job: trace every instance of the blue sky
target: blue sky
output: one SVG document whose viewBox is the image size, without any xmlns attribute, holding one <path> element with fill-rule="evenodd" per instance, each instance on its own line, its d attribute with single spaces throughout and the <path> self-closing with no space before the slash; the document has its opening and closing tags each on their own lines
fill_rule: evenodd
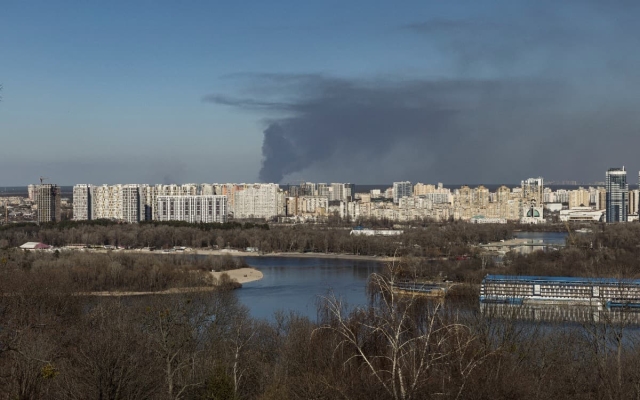
<svg viewBox="0 0 640 400">
<path fill-rule="evenodd" d="M 503 146 L 512 139 L 491 132 L 505 126 L 531 125 L 525 117 L 540 112 L 540 119 L 571 115 L 578 119 L 608 105 L 617 105 L 602 118 L 616 121 L 614 136 L 622 138 L 636 135 L 632 110 L 639 98 L 627 86 L 635 81 L 636 57 L 628 55 L 624 45 L 633 45 L 635 9 L 622 2 L 603 12 L 596 3 L 568 2 L 562 7 L 550 2 L 534 7 L 525 1 L 373 3 L 369 1 L 335 2 L 272 1 L 218 2 L 111 1 L 107 2 L 42 2 L 4 1 L 0 7 L 0 82 L 4 86 L 0 108 L 0 186 L 34 184 L 42 174 L 61 184 L 89 183 L 240 182 L 263 180 L 293 181 L 298 179 L 368 183 L 403 179 L 458 182 L 510 182 L 543 174 L 549 178 L 596 180 L 611 163 L 633 164 L 636 160 L 596 159 L 597 150 L 579 143 L 560 172 L 548 166 L 559 154 L 529 156 L 505 157 L 505 162 L 521 165 L 512 169 L 489 163 L 484 173 L 477 172 L 483 160 L 471 160 L 470 168 L 446 169 L 436 165 L 460 162 L 441 156 L 442 150 L 463 145 L 480 137 Z M 406 107 L 429 110 L 435 99 L 412 95 L 413 90 L 432 90 L 425 83 L 443 80 L 454 83 L 443 93 L 448 98 L 463 81 L 500 82 L 499 94 L 486 97 L 487 87 L 475 84 L 436 109 L 453 108 L 459 116 L 424 129 L 412 125 L 396 132 L 392 127 L 416 115 L 404 113 Z M 580 139 L 581 128 L 564 120 L 538 129 L 557 129 L 559 134 L 543 137 L 566 147 Z M 531 85 L 503 86 L 512 81 L 531 80 L 534 88 L 568 86 L 553 99 L 563 98 L 560 108 L 541 107 L 549 101 L 541 96 L 530 97 Z M 389 128 L 380 132 L 360 123 L 373 110 Z M 501 119 L 514 96 L 521 107 L 512 112 L 522 123 Z M 340 108 L 326 108 L 327 94 L 346 101 Z M 274 143 L 263 133 L 273 126 L 281 127 Z M 523 137 L 500 151 L 512 151 L 528 143 Z M 383 115 L 401 101 L 401 113 Z M 247 101 L 268 103 L 269 107 L 247 107 Z M 432 120 L 414 119 L 416 124 L 427 126 Z M 378 140 L 381 136 L 395 136 L 398 141 Z M 443 130 L 442 136 L 432 137 L 433 129 Z M 488 122 L 484 117 L 495 112 L 497 117 Z M 279 161 L 288 158 L 296 161 L 285 165 Z M 358 146 L 370 137 L 370 146 Z M 485 111 L 484 101 L 495 105 Z M 370 106 L 376 97 L 385 101 Z M 275 100 L 288 106 L 273 107 Z M 593 34 L 590 40 L 574 40 Z M 464 114 L 469 106 L 477 112 Z"/>
</svg>

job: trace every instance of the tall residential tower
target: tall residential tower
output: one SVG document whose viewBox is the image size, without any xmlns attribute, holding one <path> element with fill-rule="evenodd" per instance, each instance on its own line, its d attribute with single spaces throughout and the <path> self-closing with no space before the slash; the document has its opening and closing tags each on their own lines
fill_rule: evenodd
<svg viewBox="0 0 640 400">
<path fill-rule="evenodd" d="M 43 184 L 36 186 L 36 189 L 37 223 L 58 222 L 61 220 L 61 191 L 60 187 L 54 184 Z"/>
<path fill-rule="evenodd" d="M 622 168 L 610 168 L 606 173 L 606 223 L 619 222 L 627 222 L 628 197 L 628 186 L 626 178 L 626 172 L 623 166 Z"/>
</svg>

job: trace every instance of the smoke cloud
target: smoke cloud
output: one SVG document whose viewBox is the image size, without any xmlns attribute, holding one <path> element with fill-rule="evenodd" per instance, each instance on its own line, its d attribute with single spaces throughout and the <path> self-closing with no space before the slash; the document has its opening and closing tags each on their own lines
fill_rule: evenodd
<svg viewBox="0 0 640 400">
<path fill-rule="evenodd" d="M 301 176 L 324 180 L 337 180 L 361 182 L 386 182 L 402 179 L 463 183 L 488 182 L 515 182 L 527 177 L 540 175 L 553 179 L 602 180 L 606 167 L 635 163 L 640 144 L 640 97 L 638 91 L 640 64 L 636 50 L 640 41 L 640 29 L 628 15 L 631 6 L 620 3 L 604 9 L 597 3 L 568 3 L 561 9 L 526 9 L 508 21 L 470 20 L 434 20 L 409 24 L 394 31 L 400 47 L 405 40 L 423 40 L 426 53 L 442 60 L 445 66 L 439 76 L 387 75 L 383 78 L 352 79 L 318 74 L 249 74 L 236 76 L 248 97 L 213 95 L 205 97 L 207 101 L 266 114 L 262 149 L 263 161 L 259 176 L 262 181 L 277 182 Z"/>
</svg>

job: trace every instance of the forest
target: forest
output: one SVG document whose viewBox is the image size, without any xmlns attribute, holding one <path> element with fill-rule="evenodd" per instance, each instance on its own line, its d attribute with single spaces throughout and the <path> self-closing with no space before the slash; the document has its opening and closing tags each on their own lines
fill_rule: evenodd
<svg viewBox="0 0 640 400">
<path fill-rule="evenodd" d="M 535 274 L 640 277 L 640 224 L 593 225 L 590 232 L 569 236 L 567 248 L 527 255 L 506 254 L 504 264 L 483 261 L 470 245 L 495 237 L 511 235 L 504 227 L 453 226 L 406 233 L 401 240 L 443 254 L 458 246 L 472 256 L 467 260 L 421 263 L 415 255 L 400 257 L 369 278 L 367 304 L 357 308 L 346 307 L 341 298 L 329 294 L 318 298 L 315 320 L 285 311 L 279 312 L 269 320 L 254 319 L 238 300 L 236 291 L 222 284 L 209 291 L 129 297 L 98 297 L 85 293 L 106 288 L 121 290 L 175 287 L 205 283 L 198 272 L 235 266 L 239 260 L 108 253 L 24 253 L 5 245 L 0 260 L 0 399 L 523 399 L 557 398 L 628 399 L 640 397 L 638 326 L 604 320 L 581 323 L 525 322 L 479 313 L 476 298 L 436 301 L 410 296 L 400 296 L 389 289 L 398 278 L 409 273 L 425 275 L 443 274 L 475 282 L 488 272 Z M 1 231 L 3 241 L 19 243 L 23 234 L 79 242 L 78 237 L 107 234 L 111 228 L 123 237 L 134 234 L 132 226 L 46 228 L 30 233 L 27 227 Z M 176 237 L 183 241 L 190 233 L 213 238 L 233 231 L 238 237 L 282 232 L 253 227 L 216 231 L 185 227 Z M 299 233 L 308 240 L 321 233 Z"/>
<path fill-rule="evenodd" d="M 164 223 L 119 224 L 107 221 L 75 222 L 67 221 L 63 223 L 39 226 L 31 224 L 17 224 L 0 227 L 0 248 L 15 247 L 29 241 L 41 242 L 57 247 L 74 244 L 118 246 L 128 248 L 153 247 L 159 249 L 183 246 L 199 249 L 226 248 L 244 249 L 248 247 L 258 248 L 262 253 L 281 252 L 313 252 L 387 256 L 400 255 L 410 255 L 422 257 L 452 256 L 467 253 L 471 244 L 511 238 L 514 230 L 513 225 L 476 225 L 465 223 L 452 223 L 432 224 L 422 227 L 407 228 L 400 237 L 366 237 L 349 235 L 351 228 L 308 225 L 285 226 L 247 223 L 208 224 Z"/>
</svg>

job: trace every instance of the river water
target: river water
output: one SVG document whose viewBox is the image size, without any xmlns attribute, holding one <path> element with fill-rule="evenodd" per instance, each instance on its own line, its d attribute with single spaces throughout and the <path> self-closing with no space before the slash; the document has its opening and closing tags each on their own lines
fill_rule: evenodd
<svg viewBox="0 0 640 400">
<path fill-rule="evenodd" d="M 368 261 L 319 258 L 248 257 L 244 260 L 251 266 L 259 269 L 264 275 L 262 280 L 243 284 L 242 288 L 236 291 L 239 300 L 249 308 L 252 316 L 265 319 L 272 319 L 276 311 L 293 311 L 308 317 L 312 320 L 316 319 L 316 307 L 319 297 L 334 294 L 353 306 L 364 305 L 366 301 L 365 286 L 370 273 L 381 271 L 383 264 L 376 261 Z"/>
<path fill-rule="evenodd" d="M 365 287 L 369 275 L 374 272 L 380 272 L 384 266 L 381 262 L 371 261 L 317 258 L 281 258 L 264 256 L 266 257 L 245 257 L 247 264 L 260 270 L 264 275 L 263 280 L 243 284 L 242 288 L 236 291 L 241 302 L 247 306 L 253 317 L 272 320 L 275 311 L 294 311 L 315 321 L 317 314 L 317 304 L 319 297 L 332 293 L 341 298 L 351 306 L 361 306 L 367 303 Z M 566 233 L 527 232 L 517 232 L 516 237 L 543 241 L 548 244 L 564 243 Z"/>
</svg>

